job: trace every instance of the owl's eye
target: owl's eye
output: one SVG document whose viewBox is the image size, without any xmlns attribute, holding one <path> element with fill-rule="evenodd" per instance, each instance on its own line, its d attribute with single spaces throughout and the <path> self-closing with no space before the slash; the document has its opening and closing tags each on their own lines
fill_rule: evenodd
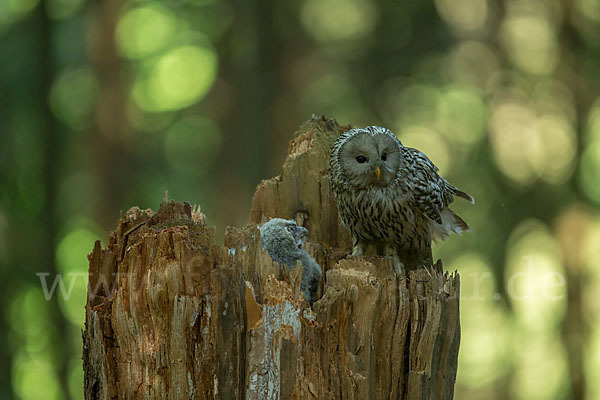
<svg viewBox="0 0 600 400">
<path fill-rule="evenodd" d="M 368 161 L 368 158 L 364 156 L 360 155 L 356 157 L 357 162 L 360 163 L 364 163 Z"/>
<path fill-rule="evenodd" d="M 387 154 L 385 153 L 383 153 L 381 157 L 382 162 L 383 161 L 386 161 L 387 157 Z"/>
</svg>

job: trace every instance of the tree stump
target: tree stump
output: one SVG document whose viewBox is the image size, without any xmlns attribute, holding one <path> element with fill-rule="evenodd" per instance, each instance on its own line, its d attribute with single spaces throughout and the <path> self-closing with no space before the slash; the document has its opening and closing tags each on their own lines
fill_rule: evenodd
<svg viewBox="0 0 600 400">
<path fill-rule="evenodd" d="M 98 241 L 89 257 L 90 264 L 84 344 L 85 399 L 452 399 L 460 338 L 458 274 L 443 273 L 440 261 L 429 270 L 419 269 L 397 277 L 390 260 L 382 257 L 351 257 L 349 234 L 341 227 L 327 172 L 330 145 L 346 128 L 324 118 L 314 118 L 303 125 L 291 142 L 281 176 L 260 183 L 253 199 L 250 224 L 243 228 L 227 228 L 224 245 L 216 243 L 202 213 L 188 204 L 165 200 L 157 212 L 132 208 L 119 221 L 104 249 Z M 311 308 L 300 291 L 301 265 L 292 269 L 279 267 L 261 247 L 258 225 L 272 217 L 294 219 L 311 232 L 306 248 L 324 270 L 318 299 Z"/>
</svg>

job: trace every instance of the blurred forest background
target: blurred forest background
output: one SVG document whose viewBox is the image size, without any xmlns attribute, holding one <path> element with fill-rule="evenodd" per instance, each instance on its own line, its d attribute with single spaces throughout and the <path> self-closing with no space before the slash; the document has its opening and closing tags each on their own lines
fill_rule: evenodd
<svg viewBox="0 0 600 400">
<path fill-rule="evenodd" d="M 396 132 L 404 144 L 425 151 L 450 181 L 477 198 L 475 207 L 459 201 L 454 209 L 470 223 L 473 233 L 451 238 L 434 249 L 434 256 L 442 257 L 447 268 L 460 270 L 462 281 L 462 333 L 456 399 L 600 399 L 600 33 L 600 0 L 304 0 L 294 1 L 254 0 L 0 0 L 0 337 L 0 399 L 81 399 L 83 380 L 81 356 L 88 254 L 97 238 L 105 242 L 121 211 L 135 205 L 157 209 L 166 189 L 173 199 L 200 204 L 210 223 L 223 232 L 226 225 L 244 225 L 248 219 L 251 196 L 259 180 L 278 175 L 293 131 L 314 113 L 336 118 L 341 124 L 386 126 Z M 47 302 L 42 282 L 55 291 Z"/>
</svg>

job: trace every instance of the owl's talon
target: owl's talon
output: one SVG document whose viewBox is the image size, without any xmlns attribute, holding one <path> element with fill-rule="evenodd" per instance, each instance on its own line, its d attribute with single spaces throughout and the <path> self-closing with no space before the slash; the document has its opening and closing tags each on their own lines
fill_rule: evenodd
<svg viewBox="0 0 600 400">
<path fill-rule="evenodd" d="M 398 254 L 396 249 L 392 244 L 386 243 L 383 252 L 384 257 L 385 256 L 398 257 Z"/>
<path fill-rule="evenodd" d="M 353 256 L 360 256 L 365 254 L 365 250 L 360 244 L 355 246 L 354 246 L 353 250 L 351 254 Z"/>
<path fill-rule="evenodd" d="M 395 255 L 393 256 L 392 257 L 392 262 L 396 275 L 399 276 L 402 274 L 405 268 L 404 264 L 401 261 L 399 256 Z"/>
<path fill-rule="evenodd" d="M 352 256 L 361 256 L 367 254 L 368 254 L 369 244 L 369 243 L 362 239 L 355 239 L 355 244 L 353 247 Z"/>
<path fill-rule="evenodd" d="M 397 252 L 397 250 L 395 246 L 391 244 L 386 244 L 383 250 L 383 252 L 384 256 L 393 258 L 392 259 L 392 263 L 397 276 L 401 275 L 405 267 L 400 258 Z"/>
</svg>

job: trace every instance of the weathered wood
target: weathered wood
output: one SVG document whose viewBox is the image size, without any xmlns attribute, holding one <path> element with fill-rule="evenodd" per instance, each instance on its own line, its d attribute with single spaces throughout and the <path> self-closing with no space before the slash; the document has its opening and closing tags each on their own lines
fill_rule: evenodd
<svg viewBox="0 0 600 400">
<path fill-rule="evenodd" d="M 460 335 L 458 274 L 443 273 L 441 263 L 396 277 L 390 259 L 379 257 L 344 257 L 350 250 L 349 235 L 340 225 L 327 174 L 328 153 L 331 143 L 345 128 L 328 119 L 315 119 L 303 125 L 292 142 L 281 176 L 261 183 L 253 199 L 250 224 L 243 228 L 227 228 L 224 245 L 216 243 L 203 215 L 187 204 L 164 202 L 158 211 L 132 209 L 122 218 L 104 250 L 97 241 L 91 256 L 84 345 L 85 399 L 133 398 L 138 399 L 448 399 L 452 399 Z M 291 219 L 308 228 L 312 237 L 305 247 L 323 268 L 324 274 L 318 299 L 311 308 L 300 291 L 301 268 L 280 268 L 260 246 L 260 232 L 255 225 L 274 216 Z"/>
</svg>

